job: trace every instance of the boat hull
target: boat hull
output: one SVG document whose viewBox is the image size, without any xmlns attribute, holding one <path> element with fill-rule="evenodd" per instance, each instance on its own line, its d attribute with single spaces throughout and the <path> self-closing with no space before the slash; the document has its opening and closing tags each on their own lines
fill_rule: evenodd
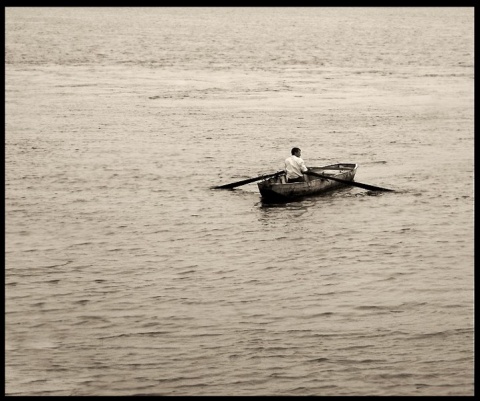
<svg viewBox="0 0 480 401">
<path fill-rule="evenodd" d="M 349 185 L 335 181 L 307 175 L 304 175 L 305 182 L 286 183 L 285 175 L 271 178 L 257 183 L 263 201 L 268 201 L 272 202 L 293 200 L 307 196 L 315 195 Z M 318 167 L 310 167 L 309 170 L 316 173 L 349 181 L 353 181 L 358 165 L 351 163 L 339 163 L 337 164 L 329 165 Z"/>
</svg>

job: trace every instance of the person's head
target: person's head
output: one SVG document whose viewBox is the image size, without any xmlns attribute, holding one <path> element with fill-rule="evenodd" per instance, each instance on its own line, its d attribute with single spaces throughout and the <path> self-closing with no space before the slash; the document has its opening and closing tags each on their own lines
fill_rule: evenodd
<svg viewBox="0 0 480 401">
<path fill-rule="evenodd" d="M 292 147 L 291 154 L 296 156 L 299 157 L 300 157 L 301 153 L 301 149 L 297 148 L 299 147 L 294 147 L 293 149 Z"/>
</svg>

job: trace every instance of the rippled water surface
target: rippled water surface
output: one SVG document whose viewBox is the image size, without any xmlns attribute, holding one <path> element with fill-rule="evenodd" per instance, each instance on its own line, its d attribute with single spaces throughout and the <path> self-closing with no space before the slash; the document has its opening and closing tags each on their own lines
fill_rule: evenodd
<svg viewBox="0 0 480 401">
<path fill-rule="evenodd" d="M 473 8 L 26 8 L 6 8 L 6 156 L 5 393 L 11 395 L 473 395 Z M 395 189 L 381 194 L 353 187 L 285 204 L 263 204 L 255 182 L 227 192 L 209 187 L 278 171 L 294 145 L 300 147 L 307 166 L 347 161 L 360 164 L 355 181 Z"/>
</svg>

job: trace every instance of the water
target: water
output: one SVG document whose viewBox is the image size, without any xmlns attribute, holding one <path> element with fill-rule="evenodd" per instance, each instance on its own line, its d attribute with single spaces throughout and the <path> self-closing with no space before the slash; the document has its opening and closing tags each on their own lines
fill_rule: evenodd
<svg viewBox="0 0 480 401">
<path fill-rule="evenodd" d="M 6 164 L 5 391 L 7 395 L 473 395 L 473 8 L 6 8 Z M 280 170 L 293 145 L 300 147 L 307 166 L 349 161 L 359 164 L 356 181 L 393 189 L 397 192 L 376 193 L 353 187 L 283 205 L 262 204 L 255 182 L 232 191 L 210 190 L 214 186 Z"/>
</svg>

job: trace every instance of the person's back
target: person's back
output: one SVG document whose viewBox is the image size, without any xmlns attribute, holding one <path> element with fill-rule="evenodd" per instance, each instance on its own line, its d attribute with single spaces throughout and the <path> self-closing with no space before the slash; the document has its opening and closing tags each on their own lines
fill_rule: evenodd
<svg viewBox="0 0 480 401">
<path fill-rule="evenodd" d="M 287 182 L 303 182 L 304 180 L 303 173 L 309 170 L 308 169 L 305 164 L 305 163 L 301 157 L 301 150 L 295 146 L 291 151 L 291 156 L 285 160 L 285 170 L 286 174 Z"/>
</svg>

